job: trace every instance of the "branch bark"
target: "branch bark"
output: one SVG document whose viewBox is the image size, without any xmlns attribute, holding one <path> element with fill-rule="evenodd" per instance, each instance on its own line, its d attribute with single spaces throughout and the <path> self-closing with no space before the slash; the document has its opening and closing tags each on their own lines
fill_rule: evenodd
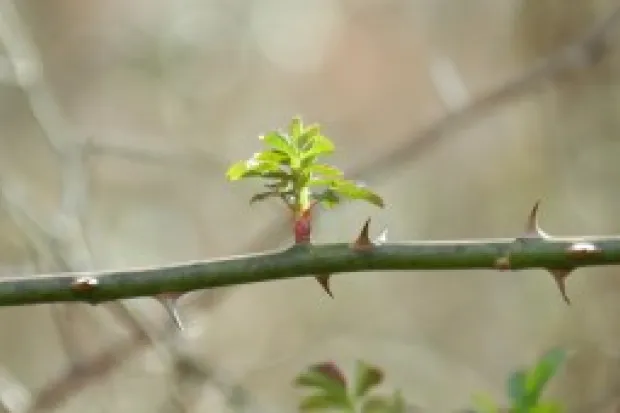
<svg viewBox="0 0 620 413">
<path fill-rule="evenodd" d="M 151 267 L 99 272 L 76 272 L 3 279 L 0 283 L 0 306 L 9 306 L 61 302 L 86 302 L 95 304 L 106 301 L 153 295 L 164 292 L 180 292 L 309 276 L 317 274 L 375 271 L 416 270 L 465 270 L 476 269 L 519 270 L 537 268 L 567 272 L 578 267 L 620 264 L 620 237 L 555 238 L 527 235 L 519 238 L 451 241 L 427 241 L 384 244 L 361 249 L 352 244 L 342 243 L 315 245 L 296 245 L 285 249 L 215 260 L 187 262 L 158 267 Z"/>
</svg>

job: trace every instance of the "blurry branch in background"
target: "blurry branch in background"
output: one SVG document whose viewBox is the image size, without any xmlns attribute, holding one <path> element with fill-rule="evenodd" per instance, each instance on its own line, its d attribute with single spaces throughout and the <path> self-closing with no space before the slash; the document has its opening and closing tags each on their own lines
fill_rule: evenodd
<svg viewBox="0 0 620 413">
<path fill-rule="evenodd" d="M 610 49 L 607 41 L 620 21 L 620 6 L 616 6 L 614 10 L 574 42 L 562 48 L 554 54 L 544 58 L 537 64 L 492 90 L 472 100 L 467 106 L 446 116 L 411 136 L 406 143 L 397 147 L 367 164 L 359 166 L 350 172 L 351 175 L 368 180 L 374 180 L 393 174 L 395 170 L 407 163 L 419 158 L 420 155 L 442 143 L 448 134 L 478 119 L 483 115 L 502 106 L 527 93 L 558 79 L 562 75 L 572 71 L 583 70 L 593 66 L 600 62 Z"/>
<path fill-rule="evenodd" d="M 59 208 L 51 224 L 44 223 L 30 207 L 33 203 L 27 201 L 18 189 L 0 182 L 0 189 L 4 206 L 27 238 L 32 248 L 40 271 L 44 267 L 65 272 L 92 270 L 93 258 L 87 242 L 83 221 L 88 207 L 90 171 L 87 164 L 92 156 L 107 156 L 123 158 L 139 162 L 162 164 L 166 166 L 194 168 L 202 172 L 215 164 L 222 169 L 227 165 L 207 154 L 191 152 L 181 153 L 172 153 L 97 142 L 93 139 L 82 139 L 74 134 L 45 78 L 43 65 L 38 52 L 25 29 L 14 3 L 10 0 L 0 0 L 0 40 L 4 46 L 7 54 L 0 63 L 0 80 L 16 84 L 25 94 L 33 116 L 39 125 L 53 153 L 58 157 L 61 168 L 61 194 Z M 32 411 L 44 410 L 58 406 L 95 380 L 100 380 L 129 358 L 158 340 L 168 336 L 160 333 L 150 334 L 143 325 L 121 301 L 108 303 L 106 308 L 131 331 L 130 337 L 112 346 L 96 356 L 84 359 L 78 343 L 80 337 L 75 332 L 72 318 L 83 313 L 75 308 L 56 305 L 52 306 L 52 318 L 57 326 L 64 349 L 72 364 L 65 373 L 47 385 L 33 400 Z M 184 366 L 192 365 L 190 360 L 185 360 Z M 184 377 L 177 374 L 177 380 L 182 381 Z"/>
<path fill-rule="evenodd" d="M 85 146 L 85 152 L 88 157 L 100 156 L 107 157 L 114 157 L 147 164 L 154 164 L 179 168 L 195 169 L 199 173 L 203 175 L 205 168 L 223 170 L 228 166 L 228 160 L 219 159 L 215 155 L 211 155 L 203 152 L 190 151 L 178 151 L 172 152 L 143 147 L 139 148 L 95 140 L 91 139 Z"/>
<path fill-rule="evenodd" d="M 613 10 L 574 42 L 566 46 L 504 83 L 477 97 L 472 97 L 468 104 L 450 113 L 417 132 L 413 132 L 409 138 L 386 153 L 378 156 L 368 163 L 351 168 L 347 174 L 351 177 L 369 182 L 386 178 L 405 165 L 418 159 L 441 144 L 453 133 L 473 122 L 480 120 L 483 116 L 538 88 L 556 80 L 568 72 L 586 69 L 595 65 L 610 51 L 609 39 L 620 20 L 620 6 L 616 6 Z M 276 219 L 265 225 L 255 240 L 249 243 L 246 250 L 253 251 L 260 247 L 274 248 L 286 240 L 289 235 L 288 221 Z"/>
<path fill-rule="evenodd" d="M 119 363 L 126 360 L 135 355 L 147 345 L 152 344 L 152 338 L 139 329 L 133 329 L 131 339 L 124 339 L 95 356 L 74 365 L 39 391 L 32 401 L 27 412 L 32 413 L 46 412 L 58 407 L 67 401 L 73 395 L 84 389 L 93 382 L 109 374 L 117 367 Z"/>
<path fill-rule="evenodd" d="M 0 0 L 0 39 L 6 51 L 2 68 L 12 72 L 12 76 L 2 76 L 4 81 L 11 79 L 25 94 L 33 117 L 39 125 L 53 153 L 58 156 L 61 167 L 61 194 L 59 207 L 50 225 L 39 219 L 30 206 L 36 203 L 29 202 L 22 189 L 3 181 L 0 185 L 2 205 L 28 240 L 40 270 L 44 267 L 62 271 L 76 271 L 93 269 L 93 258 L 86 239 L 82 222 L 87 208 L 89 172 L 86 163 L 86 143 L 72 133 L 72 128 L 66 121 L 60 106 L 45 80 L 44 72 L 38 51 L 25 30 L 15 6 L 11 0 Z M 79 337 L 75 332 L 71 318 L 84 312 L 75 313 L 78 309 L 61 306 L 52 306 L 52 318 L 57 326 L 60 338 L 67 355 L 74 365 L 68 371 L 74 371 L 82 379 L 86 376 L 94 379 L 101 370 L 101 358 L 113 364 L 125 353 L 124 348 L 136 342 L 152 342 L 142 325 L 122 303 L 116 302 L 108 306 L 108 310 L 134 333 L 132 340 L 119 348 L 113 347 L 94 360 L 90 371 L 80 355 Z M 57 393 L 51 388 L 41 396 L 49 405 L 55 393 L 62 397 L 62 391 L 68 391 L 78 380 L 66 379 Z"/>
</svg>

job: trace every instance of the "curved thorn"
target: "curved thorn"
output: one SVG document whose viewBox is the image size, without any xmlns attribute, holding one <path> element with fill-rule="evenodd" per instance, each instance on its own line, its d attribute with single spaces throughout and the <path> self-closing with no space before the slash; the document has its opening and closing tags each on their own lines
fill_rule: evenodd
<svg viewBox="0 0 620 413">
<path fill-rule="evenodd" d="M 555 281 L 561 294 L 563 299 L 567 305 L 571 305 L 571 301 L 567 295 L 565 282 L 567 277 L 571 271 L 566 269 L 548 269 Z"/>
<path fill-rule="evenodd" d="M 531 211 L 526 224 L 525 233 L 525 237 L 532 238 L 547 238 L 550 236 L 544 232 L 540 227 L 538 221 L 538 216 L 539 208 L 541 201 L 539 198 L 535 203 Z"/>
<path fill-rule="evenodd" d="M 375 245 L 380 245 L 385 244 L 388 240 L 388 229 L 386 226 L 381 232 L 373 241 Z"/>
<path fill-rule="evenodd" d="M 358 250 L 366 250 L 374 246 L 370 239 L 369 234 L 369 227 L 371 219 L 369 217 L 365 222 L 359 235 L 353 245 L 353 249 Z"/>
<path fill-rule="evenodd" d="M 329 284 L 330 278 L 330 274 L 325 274 L 327 275 L 319 275 L 315 276 L 315 278 L 321 286 L 326 293 L 333 299 L 334 297 Z"/>
<path fill-rule="evenodd" d="M 185 330 L 184 329 L 184 325 L 179 314 L 178 309 L 177 303 L 178 297 L 174 297 L 167 295 L 161 295 L 156 297 L 157 299 L 164 307 L 177 328 L 181 331 Z"/>
</svg>

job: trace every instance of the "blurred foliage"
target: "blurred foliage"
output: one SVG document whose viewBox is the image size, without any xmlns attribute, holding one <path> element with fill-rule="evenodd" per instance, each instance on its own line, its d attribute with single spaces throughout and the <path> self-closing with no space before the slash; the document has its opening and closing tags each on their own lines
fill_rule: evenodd
<svg viewBox="0 0 620 413">
<path fill-rule="evenodd" d="M 372 390 L 381 385 L 384 379 L 384 373 L 380 368 L 357 360 L 354 378 L 349 381 L 343 371 L 334 362 L 324 362 L 313 365 L 297 376 L 294 382 L 295 386 L 312 391 L 300 400 L 299 410 L 305 412 L 323 410 L 332 410 L 348 413 L 403 413 L 407 410 L 405 401 L 399 389 L 390 395 L 378 394 Z M 510 404 L 509 408 L 502 408 L 487 395 L 479 395 L 475 396 L 476 412 L 481 413 L 498 413 L 507 411 L 513 413 L 560 413 L 564 411 L 559 403 L 542 399 L 542 395 L 550 380 L 566 360 L 566 353 L 560 349 L 552 349 L 539 358 L 535 364 L 529 368 L 515 370 L 507 379 L 507 393 Z"/>
</svg>

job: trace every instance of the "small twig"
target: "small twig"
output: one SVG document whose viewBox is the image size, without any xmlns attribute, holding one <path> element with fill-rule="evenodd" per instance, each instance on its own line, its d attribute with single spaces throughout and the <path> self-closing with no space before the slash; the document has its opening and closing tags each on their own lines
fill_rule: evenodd
<svg viewBox="0 0 620 413">
<path fill-rule="evenodd" d="M 85 152 L 87 157 L 115 157 L 143 163 L 156 164 L 181 168 L 195 169 L 198 173 L 203 173 L 205 169 L 210 168 L 223 170 L 227 167 L 228 162 L 204 152 L 197 152 L 179 151 L 173 152 L 143 147 L 128 146 L 99 141 L 93 139 L 86 144 Z"/>
<path fill-rule="evenodd" d="M 134 330 L 130 340 L 123 340 L 97 356 L 73 366 L 38 392 L 31 405 L 28 413 L 46 412 L 60 405 L 73 395 L 89 385 L 95 379 L 100 378 L 108 374 L 116 368 L 120 360 L 127 360 L 152 341 L 148 335 L 138 330 Z"/>
<path fill-rule="evenodd" d="M 620 5 L 616 7 L 610 14 L 601 20 L 573 43 L 562 48 L 557 52 L 543 59 L 517 76 L 477 98 L 460 110 L 453 112 L 415 133 L 403 144 L 363 165 L 357 167 L 349 173 L 352 177 L 368 180 L 376 180 L 392 174 L 394 170 L 406 163 L 414 160 L 442 142 L 450 132 L 478 119 L 487 112 L 498 109 L 515 98 L 531 91 L 545 82 L 557 80 L 560 76 L 572 70 L 590 67 L 601 61 L 608 51 L 606 42 L 620 21 Z"/>
</svg>

